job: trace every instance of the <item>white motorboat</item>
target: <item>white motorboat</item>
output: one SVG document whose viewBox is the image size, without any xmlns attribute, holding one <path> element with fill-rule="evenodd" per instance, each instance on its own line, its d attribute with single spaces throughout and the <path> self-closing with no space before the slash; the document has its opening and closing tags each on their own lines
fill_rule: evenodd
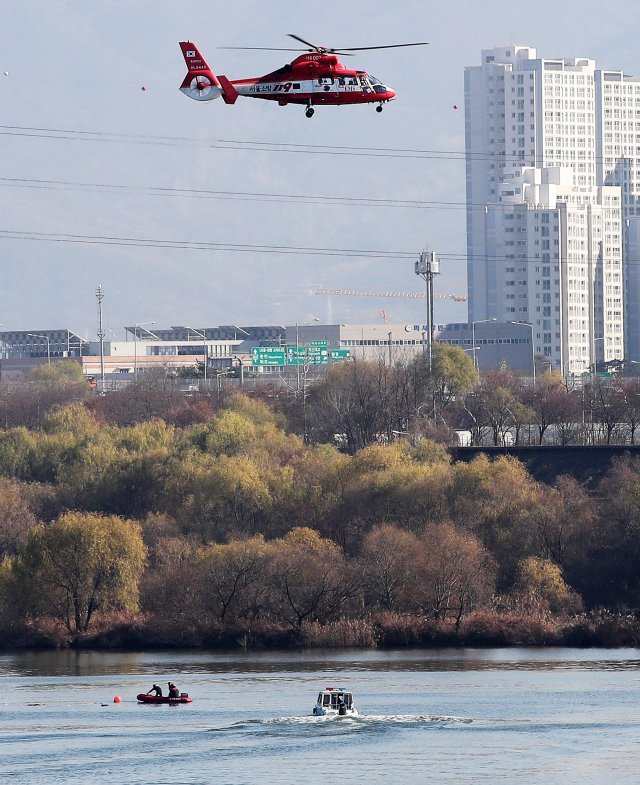
<svg viewBox="0 0 640 785">
<path fill-rule="evenodd" d="M 352 693 L 342 688 L 328 687 L 319 693 L 317 702 L 313 709 L 313 714 L 317 716 L 358 716 L 358 711 L 354 704 Z"/>
</svg>

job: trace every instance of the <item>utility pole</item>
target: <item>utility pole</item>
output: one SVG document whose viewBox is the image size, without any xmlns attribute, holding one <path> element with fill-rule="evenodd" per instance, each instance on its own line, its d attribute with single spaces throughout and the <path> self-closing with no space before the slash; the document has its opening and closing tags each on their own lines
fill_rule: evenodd
<svg viewBox="0 0 640 785">
<path fill-rule="evenodd" d="M 422 251 L 418 259 L 415 263 L 415 274 L 425 280 L 426 286 L 427 312 L 427 338 L 425 352 L 427 359 L 429 371 L 431 370 L 433 353 L 432 350 L 434 338 L 433 301 L 434 297 L 433 286 L 433 276 L 440 273 L 440 262 L 434 251 Z"/>
<path fill-rule="evenodd" d="M 104 295 L 102 287 L 100 283 L 96 290 L 96 296 L 98 304 L 99 328 L 97 334 L 100 344 L 100 367 L 101 385 L 100 392 L 104 391 L 105 374 L 104 363 L 104 341 L 105 333 L 103 329 L 102 312 L 102 302 Z"/>
</svg>

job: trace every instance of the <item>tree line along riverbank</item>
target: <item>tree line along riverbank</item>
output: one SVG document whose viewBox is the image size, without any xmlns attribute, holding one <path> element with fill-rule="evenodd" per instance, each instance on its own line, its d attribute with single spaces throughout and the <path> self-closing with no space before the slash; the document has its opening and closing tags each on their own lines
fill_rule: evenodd
<svg viewBox="0 0 640 785">
<path fill-rule="evenodd" d="M 436 438 L 370 444 L 350 453 L 296 434 L 296 417 L 288 418 L 280 405 L 237 394 L 186 396 L 144 387 L 109 399 L 61 394 L 39 414 L 38 424 L 0 429 L 0 643 L 1 647 L 80 646 L 131 648 L 214 646 L 218 647 L 467 645 L 638 645 L 640 525 L 640 464 L 631 456 L 621 457 L 591 486 L 561 474 L 550 483 L 536 481 L 521 462 L 511 456 L 455 461 Z"/>
</svg>

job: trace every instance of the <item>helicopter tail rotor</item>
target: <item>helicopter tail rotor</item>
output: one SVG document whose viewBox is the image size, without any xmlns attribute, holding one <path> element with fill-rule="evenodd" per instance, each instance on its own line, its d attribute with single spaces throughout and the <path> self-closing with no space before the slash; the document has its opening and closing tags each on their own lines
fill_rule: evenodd
<svg viewBox="0 0 640 785">
<path fill-rule="evenodd" d="M 179 89 L 187 96 L 198 101 L 208 101 L 213 100 L 223 95 L 223 88 L 218 78 L 209 67 L 195 45 L 190 42 L 179 42 L 187 66 L 188 72 Z"/>
</svg>

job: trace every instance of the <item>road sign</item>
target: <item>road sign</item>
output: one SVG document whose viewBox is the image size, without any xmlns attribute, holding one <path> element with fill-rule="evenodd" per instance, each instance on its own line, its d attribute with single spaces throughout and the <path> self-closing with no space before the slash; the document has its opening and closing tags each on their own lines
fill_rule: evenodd
<svg viewBox="0 0 640 785">
<path fill-rule="evenodd" d="M 276 347 L 253 347 L 251 351 L 252 364 L 255 366 L 284 366 L 286 363 L 286 355 L 284 347 L 274 346 Z"/>
<path fill-rule="evenodd" d="M 288 345 L 286 348 L 286 360 L 288 365 L 304 365 L 307 361 L 307 354 L 306 347 L 299 345 Z"/>
<path fill-rule="evenodd" d="M 329 352 L 329 360 L 334 361 L 342 361 L 351 358 L 351 349 L 334 349 Z"/>
<path fill-rule="evenodd" d="M 328 350 L 327 346 L 310 346 L 307 352 L 310 362 L 317 364 L 323 364 L 327 362 L 328 356 Z"/>
<path fill-rule="evenodd" d="M 318 342 L 326 345 L 305 346 L 301 345 L 287 345 L 287 365 L 298 365 L 313 364 L 315 365 L 326 364 L 328 360 L 328 349 L 325 342 Z"/>
</svg>

